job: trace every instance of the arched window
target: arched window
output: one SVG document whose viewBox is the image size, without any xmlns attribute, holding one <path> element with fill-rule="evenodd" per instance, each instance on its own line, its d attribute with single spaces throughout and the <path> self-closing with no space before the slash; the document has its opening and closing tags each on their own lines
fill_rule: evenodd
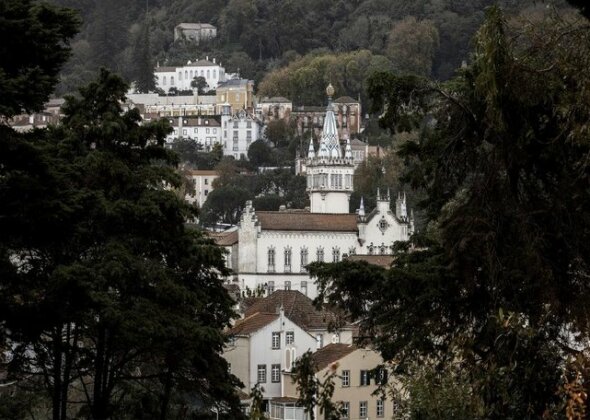
<svg viewBox="0 0 590 420">
<path fill-rule="evenodd" d="M 317 250 L 316 255 L 317 258 L 315 259 L 319 262 L 324 262 L 324 249 L 321 247 L 320 246 Z"/>
<path fill-rule="evenodd" d="M 163 84 L 164 86 L 168 83 L 167 82 L 166 76 L 163 76 Z"/>
<path fill-rule="evenodd" d="M 339 262 L 340 260 L 340 252 L 339 248 L 335 247 L 332 250 L 333 262 Z"/>
<path fill-rule="evenodd" d="M 173 85 L 175 84 L 174 77 L 175 76 L 171 76 L 170 79 L 170 84 Z"/>
<path fill-rule="evenodd" d="M 306 267 L 308 263 L 308 249 L 304 247 L 302 247 L 300 253 L 301 260 L 300 267 L 301 267 L 300 271 L 303 272 L 307 272 Z"/>
<path fill-rule="evenodd" d="M 287 272 L 291 272 L 291 265 L 292 255 L 292 251 L 290 247 L 288 247 L 284 249 L 284 271 Z"/>
<path fill-rule="evenodd" d="M 178 72 L 178 80 L 181 81 L 182 81 L 182 72 Z"/>
</svg>

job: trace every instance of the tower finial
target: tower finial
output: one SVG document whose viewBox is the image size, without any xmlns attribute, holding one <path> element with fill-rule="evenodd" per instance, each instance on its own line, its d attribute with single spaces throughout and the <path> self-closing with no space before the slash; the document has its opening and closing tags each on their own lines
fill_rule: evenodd
<svg viewBox="0 0 590 420">
<path fill-rule="evenodd" d="M 364 217 L 365 215 L 364 199 L 362 195 L 361 198 L 358 215 Z"/>
<path fill-rule="evenodd" d="M 334 88 L 331 83 L 327 86 L 326 91 L 326 93 L 329 99 L 331 100 L 335 92 Z"/>
<path fill-rule="evenodd" d="M 310 138 L 309 146 L 308 151 L 308 158 L 315 158 L 315 152 L 313 144 L 313 133 L 311 133 Z"/>
<path fill-rule="evenodd" d="M 380 190 L 379 186 L 377 189 L 377 201 L 379 201 L 381 197 Z"/>
</svg>

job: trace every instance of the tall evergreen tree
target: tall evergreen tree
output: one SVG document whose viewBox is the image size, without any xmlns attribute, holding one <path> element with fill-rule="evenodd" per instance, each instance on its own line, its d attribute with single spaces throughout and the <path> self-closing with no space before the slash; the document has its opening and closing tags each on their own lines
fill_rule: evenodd
<svg viewBox="0 0 590 420">
<path fill-rule="evenodd" d="M 155 82 L 155 78 L 153 70 L 154 66 L 152 60 L 149 27 L 149 25 L 146 17 L 146 21 L 142 24 L 141 29 L 135 40 L 133 52 L 133 64 L 134 70 L 133 75 L 133 79 L 136 91 L 140 93 L 154 92 L 156 86 Z"/>
<path fill-rule="evenodd" d="M 314 265 L 310 272 L 319 278 L 322 299 L 348 307 L 363 327 L 364 337 L 372 337 L 387 359 L 398 359 L 400 372 L 417 364 L 434 367 L 460 363 L 463 378 L 483 405 L 473 418 L 527 419 L 563 415 L 568 396 L 563 391 L 571 377 L 577 387 L 587 386 L 586 368 L 578 369 L 569 377 L 572 356 L 589 365 L 581 349 L 590 336 L 590 314 L 587 303 L 590 298 L 589 266 L 590 202 L 589 128 L 590 124 L 590 78 L 587 71 L 590 32 L 586 25 L 557 16 L 509 35 L 502 13 L 492 7 L 476 38 L 473 61 L 457 78 L 442 86 L 423 79 L 382 74 L 371 77 L 369 90 L 378 112 L 387 104 L 382 124 L 395 131 L 423 128 L 419 139 L 405 143 L 401 149 L 408 168 L 406 181 L 428 193 L 422 204 L 430 220 L 427 230 L 413 237 L 411 244 L 399 244 L 394 264 L 389 271 L 376 271 L 363 264 L 345 262 L 335 266 Z"/>
</svg>

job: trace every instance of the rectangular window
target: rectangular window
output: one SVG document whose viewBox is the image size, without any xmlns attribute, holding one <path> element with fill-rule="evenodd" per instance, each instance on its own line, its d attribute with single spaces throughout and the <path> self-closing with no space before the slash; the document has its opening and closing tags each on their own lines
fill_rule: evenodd
<svg viewBox="0 0 590 420">
<path fill-rule="evenodd" d="M 204 178 L 204 184 L 207 185 L 208 185 L 208 179 L 206 178 Z"/>
<path fill-rule="evenodd" d="M 287 272 L 291 272 L 291 261 L 292 251 L 290 248 L 286 248 L 284 251 L 284 271 Z"/>
<path fill-rule="evenodd" d="M 317 261 L 320 262 L 324 262 L 324 252 L 323 248 L 318 248 L 317 251 Z"/>
<path fill-rule="evenodd" d="M 376 405 L 376 416 L 379 417 L 384 417 L 384 400 L 377 400 Z"/>
<path fill-rule="evenodd" d="M 194 133 L 198 133 L 198 129 L 196 128 L 194 128 Z"/>
<path fill-rule="evenodd" d="M 234 121 L 233 126 L 233 128 L 238 128 L 238 122 L 236 121 Z"/>
<path fill-rule="evenodd" d="M 271 382 L 275 383 L 279 383 L 280 381 L 280 364 L 272 364 L 271 371 Z"/>
<path fill-rule="evenodd" d="M 308 263 L 308 252 L 307 248 L 303 248 L 301 249 L 300 260 L 301 258 L 300 271 L 303 272 L 307 272 L 306 267 Z"/>
<path fill-rule="evenodd" d="M 307 281 L 302 281 L 301 284 L 301 293 L 307 296 L 308 290 Z"/>
<path fill-rule="evenodd" d="M 323 347 L 323 335 L 321 334 L 317 334 L 316 337 L 316 341 L 317 349 L 319 349 Z"/>
<path fill-rule="evenodd" d="M 280 332 L 273 332 L 272 335 L 272 349 L 280 349 Z"/>
<path fill-rule="evenodd" d="M 246 133 L 246 136 L 247 140 L 251 140 L 252 138 L 252 133 L 249 129 Z"/>
<path fill-rule="evenodd" d="M 367 370 L 361 370 L 360 373 L 360 386 L 366 386 L 370 385 L 370 380 L 369 371 Z"/>
<path fill-rule="evenodd" d="M 350 385 L 350 370 L 343 370 L 342 373 L 341 377 L 342 381 L 342 387 L 349 387 Z"/>
<path fill-rule="evenodd" d="M 294 331 L 290 331 L 286 332 L 286 343 L 287 345 L 294 344 Z"/>
<path fill-rule="evenodd" d="M 269 281 L 267 285 L 268 293 L 271 294 L 274 292 L 274 281 Z"/>
<path fill-rule="evenodd" d="M 206 128 L 206 134 L 210 134 L 210 129 L 208 128 Z"/>
<path fill-rule="evenodd" d="M 359 404 L 359 416 L 362 420 L 363 419 L 367 417 L 368 409 L 368 402 L 366 401 L 361 401 Z"/>
<path fill-rule="evenodd" d="M 340 250 L 337 248 L 333 248 L 333 262 L 335 263 L 340 261 Z"/>
<path fill-rule="evenodd" d="M 253 127 L 252 126 L 252 125 L 251 121 L 247 121 L 246 127 L 249 128 Z"/>
<path fill-rule="evenodd" d="M 266 365 L 264 364 L 262 365 L 258 365 L 257 372 L 257 379 L 258 383 L 266 383 Z"/>
<path fill-rule="evenodd" d="M 287 290 L 291 290 L 291 281 L 285 281 L 284 285 L 284 289 Z"/>
<path fill-rule="evenodd" d="M 204 190 L 204 195 L 207 196 L 208 194 L 208 190 Z"/>
<path fill-rule="evenodd" d="M 346 401 L 345 403 L 344 400 L 341 404 L 342 412 L 342 418 L 347 419 L 351 418 L 350 417 L 350 403 Z"/>
<path fill-rule="evenodd" d="M 268 272 L 274 272 L 275 270 L 275 250 L 273 249 L 269 249 L 268 252 Z"/>
</svg>

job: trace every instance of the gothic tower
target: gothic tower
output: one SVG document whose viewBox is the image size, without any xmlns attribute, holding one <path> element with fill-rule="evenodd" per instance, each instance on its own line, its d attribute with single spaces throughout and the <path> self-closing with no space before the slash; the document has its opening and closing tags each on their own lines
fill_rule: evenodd
<svg viewBox="0 0 590 420">
<path fill-rule="evenodd" d="M 334 93 L 334 89 L 331 84 L 327 88 L 328 103 L 320 143 L 316 153 L 312 140 L 310 144 L 306 166 L 307 172 L 307 190 L 310 195 L 311 213 L 349 213 L 349 201 L 353 188 L 353 179 L 354 167 L 349 138 L 343 152 L 339 138 L 337 125 L 332 102 L 332 97 Z"/>
</svg>

